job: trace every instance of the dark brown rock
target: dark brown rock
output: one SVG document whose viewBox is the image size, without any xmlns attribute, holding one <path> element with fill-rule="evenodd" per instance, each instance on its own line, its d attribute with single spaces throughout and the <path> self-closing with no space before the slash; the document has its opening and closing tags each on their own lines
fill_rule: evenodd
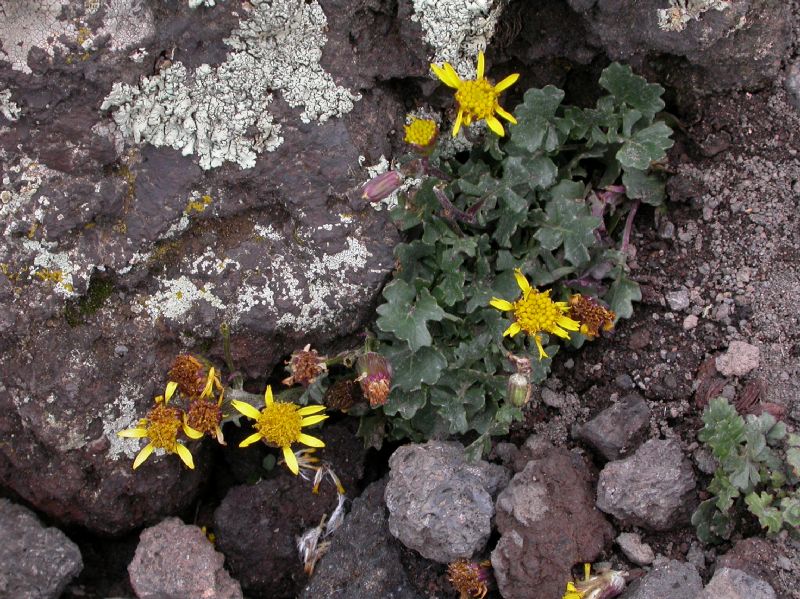
<svg viewBox="0 0 800 599">
<path fill-rule="evenodd" d="M 571 568 L 575 563 L 593 561 L 613 538 L 613 528 L 595 507 L 590 475 L 586 466 L 578 455 L 561 448 L 550 448 L 547 452 L 529 462 L 522 472 L 517 474 L 497 499 L 496 525 L 501 537 L 491 556 L 492 563 L 500 592 L 507 599 L 531 599 L 535 597 L 562 597 L 565 583 L 571 576 Z"/>
</svg>

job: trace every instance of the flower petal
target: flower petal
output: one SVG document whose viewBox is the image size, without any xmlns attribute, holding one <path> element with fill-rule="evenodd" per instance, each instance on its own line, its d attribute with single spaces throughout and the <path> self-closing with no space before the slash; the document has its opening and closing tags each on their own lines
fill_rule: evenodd
<svg viewBox="0 0 800 599">
<path fill-rule="evenodd" d="M 446 62 L 443 64 L 443 68 L 451 82 L 455 83 L 454 87 L 456 88 L 461 87 L 462 81 L 458 74 L 454 68 L 450 63 Z"/>
<path fill-rule="evenodd" d="M 431 68 L 439 79 L 447 86 L 457 89 L 461 82 L 457 75 L 455 75 L 455 80 L 452 78 L 455 73 L 451 66 L 449 72 L 447 69 L 449 63 L 444 63 L 445 67 L 444 68 L 440 67 L 435 64 L 431 64 Z"/>
<path fill-rule="evenodd" d="M 243 440 L 239 445 L 240 448 L 246 447 L 262 439 L 262 435 L 259 433 L 254 433 Z"/>
<path fill-rule="evenodd" d="M 574 331 L 578 331 L 580 328 L 580 323 L 572 319 L 565 316 L 560 316 L 562 317 L 557 318 L 556 323 L 561 327 L 568 330 Z"/>
<path fill-rule="evenodd" d="M 539 351 L 539 360 L 544 359 L 549 357 L 544 350 L 542 344 L 540 335 L 536 334 L 535 336 L 534 334 L 534 339 Z"/>
<path fill-rule="evenodd" d="M 514 309 L 514 305 L 510 302 L 502 299 L 493 297 L 489 303 L 493 307 L 499 310 L 504 311 L 511 311 Z"/>
<path fill-rule="evenodd" d="M 485 120 L 490 129 L 497 135 L 500 137 L 503 137 L 505 133 L 502 125 L 500 121 L 496 117 L 492 116 L 488 116 Z"/>
<path fill-rule="evenodd" d="M 182 426 L 183 430 L 187 437 L 194 440 L 199 439 L 203 437 L 203 433 L 189 426 L 185 421 Z"/>
<path fill-rule="evenodd" d="M 557 335 L 557 336 L 565 339 L 569 339 L 569 333 L 563 329 L 557 326 L 552 327 L 547 329 L 547 332 Z"/>
<path fill-rule="evenodd" d="M 271 385 L 268 385 L 265 391 L 265 404 L 266 406 L 270 406 L 274 403 L 272 390 L 271 389 Z"/>
<path fill-rule="evenodd" d="M 232 400 L 231 403 L 232 407 L 233 407 L 242 414 L 248 417 L 254 419 L 258 419 L 262 413 L 260 411 L 251 405 L 249 403 L 237 400 Z"/>
<path fill-rule="evenodd" d="M 297 413 L 302 416 L 305 416 L 318 413 L 324 411 L 327 407 L 323 405 L 309 405 L 304 407 L 297 410 Z"/>
<path fill-rule="evenodd" d="M 462 124 L 463 114 L 463 110 L 459 109 L 456 120 L 453 127 L 452 136 L 456 137 L 460 129 Z"/>
<path fill-rule="evenodd" d="M 182 444 L 178 443 L 176 446 L 176 451 L 178 455 L 187 467 L 191 469 L 194 469 L 193 457 L 190 451 Z"/>
<path fill-rule="evenodd" d="M 211 395 L 214 384 L 215 370 L 212 366 L 209 371 L 205 385 L 200 397 L 205 399 Z"/>
<path fill-rule="evenodd" d="M 134 470 L 138 468 L 153 452 L 155 448 L 152 443 L 148 443 L 138 454 L 135 459 L 133 465 Z"/>
<path fill-rule="evenodd" d="M 325 446 L 325 443 L 321 440 L 315 437 L 302 433 L 298 436 L 297 441 L 306 445 L 310 447 L 320 448 Z"/>
<path fill-rule="evenodd" d="M 518 322 L 514 322 L 504 331 L 503 336 L 511 336 L 512 338 L 521 331 L 521 327 Z"/>
<path fill-rule="evenodd" d="M 303 418 L 301 422 L 301 427 L 308 426 L 319 423 L 328 418 L 328 415 L 323 415 L 314 415 Z"/>
<path fill-rule="evenodd" d="M 141 438 L 147 436 L 147 430 L 144 428 L 135 428 L 131 429 L 127 429 L 119 432 L 116 434 L 120 437 L 129 438 Z"/>
<path fill-rule="evenodd" d="M 514 74 L 510 75 L 505 78 L 497 84 L 494 88 L 497 93 L 501 92 L 509 87 L 515 83 L 519 77 L 519 73 Z"/>
<path fill-rule="evenodd" d="M 509 122 L 513 124 L 517 124 L 517 121 L 514 116 L 506 111 L 497 104 L 495 107 L 495 112 Z"/>
<path fill-rule="evenodd" d="M 476 74 L 476 79 L 482 79 L 484 76 L 485 63 L 484 54 L 481 50 L 478 54 Z"/>
<path fill-rule="evenodd" d="M 531 287 L 527 279 L 524 275 L 519 268 L 514 270 L 514 275 L 518 284 L 518 285 L 524 294 L 530 293 Z"/>
<path fill-rule="evenodd" d="M 167 384 L 164 396 L 165 403 L 168 403 L 174 394 L 176 389 L 177 389 L 178 383 L 170 380 Z"/>
<path fill-rule="evenodd" d="M 285 462 L 290 471 L 297 475 L 299 472 L 299 466 L 296 457 L 294 453 L 289 446 L 284 446 L 282 449 Z"/>
</svg>

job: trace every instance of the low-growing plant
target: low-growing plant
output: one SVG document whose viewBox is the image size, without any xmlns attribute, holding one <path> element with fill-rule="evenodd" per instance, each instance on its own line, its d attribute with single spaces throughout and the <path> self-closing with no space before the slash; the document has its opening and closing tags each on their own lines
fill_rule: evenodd
<svg viewBox="0 0 800 599">
<path fill-rule="evenodd" d="M 710 450 L 719 463 L 707 491 L 713 496 L 701 503 L 691 519 L 699 538 L 705 542 L 714 543 L 728 539 L 740 524 L 746 508 L 769 534 L 775 534 L 785 528 L 795 530 L 800 524 L 800 436 L 787 433 L 787 427 L 768 413 L 743 417 L 721 396 L 710 401 L 703 415 L 704 426 L 697 436 Z"/>
<path fill-rule="evenodd" d="M 472 121 L 485 120 L 490 130 L 467 151 L 447 156 L 434 136 L 420 135 L 432 125 L 412 122 L 405 137 L 417 151 L 364 191 L 365 199 L 379 200 L 400 183 L 399 172 L 419 178 L 418 185 L 390 213 L 406 239 L 395 250 L 397 267 L 383 294 L 375 329 L 375 350 L 387 358 L 393 370 L 391 391 L 385 404 L 362 418 L 361 434 L 370 440 L 384 432 L 391 438 L 425 439 L 451 435 L 473 435 L 470 453 L 476 457 L 489 447 L 491 435 L 505 434 L 511 422 L 522 417 L 521 406 L 531 394 L 531 385 L 543 382 L 559 349 L 557 337 L 576 348 L 632 313 L 632 303 L 641 299 L 639 287 L 628 275 L 626 263 L 632 222 L 640 203 L 660 206 L 666 194 L 658 167 L 672 144 L 670 127 L 656 117 L 664 107 L 662 87 L 633 74 L 629 67 L 614 63 L 602 72 L 599 85 L 607 92 L 592 109 L 563 105 L 564 92 L 552 86 L 529 90 L 511 115 L 498 106 L 497 94 L 517 80 L 513 74 L 494 86 L 484 78 L 481 54 L 476 80 L 462 80 L 448 64 L 433 69 L 446 85 L 454 88 L 458 111 L 454 132 Z M 512 123 L 503 128 L 495 113 Z"/>
</svg>

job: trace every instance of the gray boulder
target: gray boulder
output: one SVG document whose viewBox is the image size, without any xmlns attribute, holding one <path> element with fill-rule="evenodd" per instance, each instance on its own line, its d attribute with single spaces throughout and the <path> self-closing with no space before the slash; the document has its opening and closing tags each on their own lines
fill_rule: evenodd
<svg viewBox="0 0 800 599">
<path fill-rule="evenodd" d="M 473 464 L 466 462 L 463 445 L 453 442 L 430 441 L 424 444 L 413 444 L 400 447 L 389 460 L 390 474 L 385 493 L 385 499 L 389 514 L 389 530 L 402 543 L 427 558 L 442 563 L 448 563 L 459 558 L 469 558 L 483 549 L 491 533 L 491 522 L 494 515 L 494 495 L 508 483 L 509 475 L 505 468 L 483 461 Z"/>
<path fill-rule="evenodd" d="M 353 501 L 352 508 L 343 525 L 332 538 L 330 548 L 315 568 L 313 576 L 299 595 L 300 599 L 318 599 L 322 597 L 329 599 L 420 599 L 419 595 L 414 591 L 401 562 L 400 544 L 390 535 L 386 511 L 383 501 L 386 484 L 385 479 L 370 485 L 361 496 Z"/>
<path fill-rule="evenodd" d="M 697 595 L 701 592 L 703 587 L 701 578 L 694 566 L 687 563 L 673 560 L 658 562 L 655 567 L 643 577 L 632 582 L 619 599 L 697 599 Z M 716 599 L 722 599 L 722 595 Z"/>
<path fill-rule="evenodd" d="M 5 499 L 0 499 L 0 572 L 0 596 L 16 599 L 57 599 L 70 581 L 81 572 L 83 566 L 82 557 L 78 547 L 57 528 L 43 526 L 34 513 Z"/>
<path fill-rule="evenodd" d="M 620 520 L 623 524 L 661 531 L 668 530 L 686 522 L 694 506 L 696 482 L 691 464 L 684 456 L 679 444 L 674 440 L 650 440 L 639 448 L 634 455 L 626 459 L 608 463 L 600 473 L 597 488 L 597 507 Z"/>
<path fill-rule="evenodd" d="M 128 568 L 131 585 L 139 599 L 195 599 L 199 598 L 228 599 L 242 599 L 243 595 L 239 585 L 224 568 L 225 557 L 217 551 L 199 527 L 185 524 L 178 518 L 171 518 L 143 531 L 133 559 Z"/>
<path fill-rule="evenodd" d="M 705 588 L 695 599 L 776 599 L 776 593 L 770 584 L 760 579 L 754 577 L 742 571 L 723 567 L 715 571 L 714 575 Z"/>
<path fill-rule="evenodd" d="M 650 411 L 648 404 L 639 394 L 631 393 L 576 429 L 576 437 L 591 446 L 608 460 L 615 460 L 636 449 L 637 445 L 643 438 L 649 425 Z"/>
</svg>

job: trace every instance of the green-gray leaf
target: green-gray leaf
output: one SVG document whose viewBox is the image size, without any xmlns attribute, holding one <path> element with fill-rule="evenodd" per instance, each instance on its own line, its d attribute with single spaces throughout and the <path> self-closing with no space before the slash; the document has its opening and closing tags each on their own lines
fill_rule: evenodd
<svg viewBox="0 0 800 599">
<path fill-rule="evenodd" d="M 639 170 L 628 169 L 623 173 L 622 182 L 625 187 L 627 197 L 633 199 L 638 199 L 647 204 L 654 206 L 658 206 L 662 204 L 665 197 L 665 185 L 661 178 L 654 174 L 649 174 L 643 171 Z"/>
<path fill-rule="evenodd" d="M 437 382 L 443 370 L 447 365 L 447 361 L 440 351 L 432 347 L 423 347 L 415 351 L 406 351 L 392 357 L 393 375 L 392 381 L 394 386 L 404 391 L 414 391 L 420 389 L 423 383 L 432 385 Z"/>
<path fill-rule="evenodd" d="M 661 97 L 665 90 L 661 85 L 648 83 L 646 79 L 634 74 L 630 66 L 614 62 L 603 70 L 600 79 L 600 85 L 611 93 L 618 102 L 624 102 L 629 106 L 638 110 L 649 119 L 653 118 L 657 112 L 662 111 L 665 105 Z"/>
<path fill-rule="evenodd" d="M 563 198 L 557 198 L 549 202 L 546 208 L 546 218 L 534 236 L 546 250 L 553 251 L 563 244 L 566 259 L 572 264 L 577 266 L 588 263 L 590 258 L 588 248 L 593 246 L 597 242 L 593 231 L 600 223 L 600 219 L 591 215 L 589 209 L 585 203 Z"/>
<path fill-rule="evenodd" d="M 625 169 L 647 170 L 650 166 L 651 162 L 663 159 L 666 155 L 665 151 L 675 143 L 669 137 L 673 131 L 661 120 L 635 133 L 629 140 L 625 142 L 617 153 L 616 158 Z"/>
<path fill-rule="evenodd" d="M 623 273 L 619 273 L 618 276 L 603 299 L 607 302 L 618 318 L 631 318 L 633 311 L 633 302 L 641 301 L 641 291 L 638 284 L 630 279 Z"/>
<path fill-rule="evenodd" d="M 381 331 L 394 333 L 398 338 L 407 342 L 411 350 L 415 351 L 422 347 L 431 345 L 432 339 L 426 323 L 430 321 L 440 321 L 445 315 L 444 311 L 426 289 L 422 289 L 418 292 L 410 285 L 401 279 L 397 279 L 386 286 L 382 294 L 388 302 L 378 307 L 377 311 L 380 316 L 375 323 Z"/>
</svg>

